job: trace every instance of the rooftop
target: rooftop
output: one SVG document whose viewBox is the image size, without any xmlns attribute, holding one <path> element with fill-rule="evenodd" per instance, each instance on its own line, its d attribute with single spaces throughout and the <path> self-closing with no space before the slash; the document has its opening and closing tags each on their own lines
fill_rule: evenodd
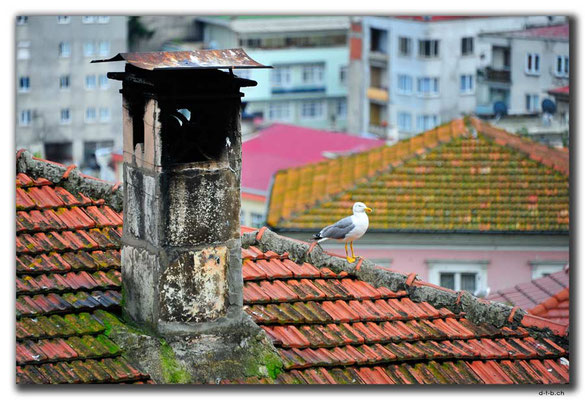
<svg viewBox="0 0 585 400">
<path fill-rule="evenodd" d="M 569 379 L 568 352 L 558 335 L 566 334 L 566 327 L 506 305 L 479 300 L 465 292 L 455 292 L 420 281 L 413 275 L 405 275 L 376 266 L 366 259 L 352 265 L 315 247 L 277 235 L 269 230 L 243 228 L 242 243 L 245 309 L 273 341 L 284 363 L 284 371 L 274 380 L 249 377 L 241 382 L 250 383 L 567 383 Z M 17 383 L 145 383 L 153 381 L 125 359 L 123 350 L 108 337 L 108 327 L 119 322 L 121 297 L 120 246 L 122 215 L 109 205 L 119 199 L 118 187 L 82 175 L 75 169 L 37 159 L 25 151 L 17 154 L 17 235 L 16 239 L 17 279 L 16 323 L 17 327 Z M 110 201 L 100 199 L 99 192 Z"/>
<path fill-rule="evenodd" d="M 569 24 L 560 24 L 556 25 L 534 27 L 522 30 L 509 31 L 483 34 L 486 36 L 497 36 L 509 38 L 528 39 L 537 39 L 560 40 L 569 41 L 570 29 Z"/>
<path fill-rule="evenodd" d="M 357 154 L 276 172 L 270 196 L 267 223 L 278 229 L 313 230 L 334 222 L 346 215 L 355 201 L 363 201 L 374 210 L 370 218 L 370 231 L 495 232 L 542 232 L 567 234 L 569 226 L 569 157 L 566 153 L 503 131 L 476 119 L 466 121 L 459 119 L 391 146 L 385 146 Z"/>
<path fill-rule="evenodd" d="M 359 152 L 384 145 L 384 141 L 380 140 L 363 138 L 342 133 L 326 131 L 279 123 L 275 123 L 260 132 L 254 137 L 242 143 L 242 190 L 250 189 L 268 194 L 269 187 L 272 176 L 279 170 L 294 167 L 313 162 L 322 161 L 333 155 Z"/>
</svg>

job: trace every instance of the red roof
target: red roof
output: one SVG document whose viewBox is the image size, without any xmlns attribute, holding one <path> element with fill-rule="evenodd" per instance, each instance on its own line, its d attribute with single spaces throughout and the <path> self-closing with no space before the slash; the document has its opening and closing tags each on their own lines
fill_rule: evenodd
<svg viewBox="0 0 585 400">
<path fill-rule="evenodd" d="M 569 24 L 563 24 L 561 25 L 555 25 L 538 27 L 530 28 L 522 30 L 506 32 L 499 33 L 498 35 L 502 35 L 507 37 L 518 38 L 525 38 L 529 39 L 533 38 L 546 39 L 561 39 L 568 40 L 570 33 Z"/>
<path fill-rule="evenodd" d="M 548 93 L 553 94 L 562 94 L 569 95 L 569 85 L 566 86 L 554 88 L 549 90 Z"/>
<path fill-rule="evenodd" d="M 453 294 L 453 303 L 441 305 L 415 299 L 410 290 L 394 290 L 369 283 L 367 277 L 378 268 L 378 275 L 393 272 L 377 267 L 367 270 L 365 262 L 360 269 L 347 265 L 349 272 L 335 267 L 320 266 L 321 261 L 311 262 L 309 253 L 318 251 L 305 244 L 279 236 L 267 230 L 253 231 L 246 229 L 248 238 L 257 238 L 248 249 L 242 249 L 245 309 L 271 338 L 284 362 L 284 373 L 278 376 L 274 383 L 347 383 L 386 384 L 405 383 L 474 384 L 553 383 L 568 382 L 568 368 L 559 361 L 567 352 L 550 340 L 531 337 L 526 326 L 497 328 L 489 323 L 478 323 L 456 308 L 460 297 L 454 292 L 403 276 L 408 286 L 432 288 Z M 241 383 L 267 383 L 271 380 L 247 379 Z M 539 318 L 538 323 L 554 328 L 555 324 Z M 277 246 L 280 251 L 260 250 Z"/>
<path fill-rule="evenodd" d="M 122 233 L 122 215 L 100 200 L 93 199 L 79 192 L 66 190 L 63 186 L 71 176 L 72 170 L 60 164 L 42 161 L 40 163 L 63 171 L 62 180 L 57 184 L 40 176 L 35 178 L 31 174 L 17 173 L 16 181 L 16 383 L 149 383 L 148 376 L 137 369 L 123 357 L 123 350 L 107 336 L 107 327 L 117 318 L 114 313 L 118 312 L 121 298 L 120 241 Z M 85 180 L 88 186 L 96 180 L 76 173 L 75 179 Z"/>
<path fill-rule="evenodd" d="M 433 22 L 448 21 L 465 19 L 474 18 L 487 18 L 489 17 L 467 16 L 397 16 L 394 18 L 401 19 L 406 19 L 415 21 L 426 22 Z"/>
<path fill-rule="evenodd" d="M 245 227 L 242 242 L 245 309 L 272 340 L 284 363 L 284 372 L 274 380 L 250 378 L 245 383 L 563 383 L 569 382 L 568 350 L 551 340 L 553 336 L 539 338 L 530 336 L 533 325 L 547 329 L 558 335 L 564 335 L 564 327 L 537 316 L 528 317 L 518 310 L 477 300 L 464 293 L 457 293 L 375 266 L 366 260 L 352 266 L 339 257 L 318 258 L 320 250 L 263 229 L 258 232 Z M 122 216 L 103 201 L 66 187 L 72 174 L 76 180 L 88 178 L 54 163 L 45 163 L 52 171 L 59 170 L 64 173 L 53 182 L 43 178 L 43 161 L 38 164 L 29 171 L 19 171 L 16 181 L 17 235 L 16 240 L 17 276 L 16 323 L 17 331 L 16 368 L 18 383 L 38 383 L 151 382 L 147 375 L 133 367 L 123 356 L 123 350 L 107 336 L 107 326 L 118 323 L 121 297 L 120 246 Z M 415 297 L 418 287 L 441 291 L 444 305 Z M 485 323 L 479 322 L 465 312 L 469 304 L 477 306 Z M 382 285 L 369 282 L 372 277 L 386 283 Z M 389 279 L 397 279 L 401 282 L 397 288 Z"/>
<path fill-rule="evenodd" d="M 319 130 L 284 124 L 274 124 L 258 133 L 258 136 L 244 142 L 242 146 L 242 190 L 251 189 L 258 191 L 267 192 L 269 188 L 271 177 L 278 170 L 302 165 L 307 163 L 325 160 L 324 152 L 346 153 L 363 151 L 384 145 L 384 141 L 359 137 L 342 133 Z"/>
<path fill-rule="evenodd" d="M 529 311 L 531 314 L 540 316 L 565 325 L 569 325 L 569 278 L 568 269 L 567 269 L 535 280 L 496 292 L 487 298 L 490 300 L 518 306 Z"/>
</svg>

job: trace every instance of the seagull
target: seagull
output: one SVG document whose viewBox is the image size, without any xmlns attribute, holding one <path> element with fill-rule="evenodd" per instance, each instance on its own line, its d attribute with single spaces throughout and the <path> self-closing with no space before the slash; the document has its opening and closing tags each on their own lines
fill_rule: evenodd
<svg viewBox="0 0 585 400">
<path fill-rule="evenodd" d="M 352 242 L 362 237 L 368 229 L 369 221 L 366 212 L 372 212 L 373 210 L 361 202 L 356 202 L 353 206 L 353 215 L 344 218 L 338 221 L 334 224 L 323 228 L 319 233 L 314 235 L 313 239 L 319 243 L 329 239 L 334 239 L 340 241 L 345 242 L 345 246 L 346 258 L 349 263 L 353 263 L 355 260 L 355 256 Z M 350 243 L 351 253 L 351 257 L 349 256 L 347 244 Z"/>
</svg>

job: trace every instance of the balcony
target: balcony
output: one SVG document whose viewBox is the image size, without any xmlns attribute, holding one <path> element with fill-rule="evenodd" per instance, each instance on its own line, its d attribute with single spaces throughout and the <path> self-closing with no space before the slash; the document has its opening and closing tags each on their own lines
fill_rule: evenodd
<svg viewBox="0 0 585 400">
<path fill-rule="evenodd" d="M 478 75 L 484 78 L 486 81 L 504 83 L 511 83 L 511 75 L 510 70 L 495 69 L 491 67 L 487 67 L 484 69 L 478 71 Z"/>
<path fill-rule="evenodd" d="M 385 103 L 388 102 L 389 98 L 388 90 L 384 88 L 371 87 L 367 89 L 367 97 L 368 99 L 376 101 Z"/>
</svg>

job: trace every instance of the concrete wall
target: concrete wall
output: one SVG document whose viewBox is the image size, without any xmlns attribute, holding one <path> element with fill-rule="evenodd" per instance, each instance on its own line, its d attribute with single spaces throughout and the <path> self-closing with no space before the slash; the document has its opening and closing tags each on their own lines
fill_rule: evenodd
<svg viewBox="0 0 585 400">
<path fill-rule="evenodd" d="M 107 23 L 82 24 L 82 16 L 72 16 L 69 24 L 57 24 L 57 16 L 29 16 L 26 24 L 16 26 L 15 36 L 17 47 L 19 42 L 30 42 L 30 59 L 16 60 L 16 148 L 26 148 L 45 156 L 43 143 L 71 142 L 73 147 L 73 163 L 80 165 L 83 161 L 84 141 L 112 140 L 116 148 L 122 148 L 122 124 L 121 99 L 118 91 L 121 87 L 119 82 L 108 80 L 108 88 L 99 88 L 99 76 L 111 71 L 119 71 L 124 66 L 115 64 L 89 64 L 92 59 L 107 58 L 117 53 L 126 51 L 126 17 L 112 15 Z M 32 124 L 27 127 L 21 127 L 18 122 L 19 112 L 28 109 L 32 111 Z M 22 76 L 30 76 L 30 92 L 18 93 L 18 79 Z M 71 48 L 71 55 L 67 58 L 59 57 L 59 42 L 69 41 Z M 92 124 L 85 121 L 86 107 L 95 107 L 98 120 Z M 95 75 L 98 82 L 95 89 L 89 90 L 85 88 L 85 75 Z M 91 56 L 85 56 L 83 48 L 85 42 L 95 42 L 97 52 Z M 69 108 L 71 113 L 71 123 L 63 125 L 60 121 L 61 109 Z M 61 75 L 70 75 L 70 88 L 65 90 L 59 89 L 59 79 Z M 97 51 L 100 40 L 109 42 L 109 52 L 101 56 Z M 110 112 L 110 121 L 99 121 L 99 108 L 108 108 Z"/>
</svg>

